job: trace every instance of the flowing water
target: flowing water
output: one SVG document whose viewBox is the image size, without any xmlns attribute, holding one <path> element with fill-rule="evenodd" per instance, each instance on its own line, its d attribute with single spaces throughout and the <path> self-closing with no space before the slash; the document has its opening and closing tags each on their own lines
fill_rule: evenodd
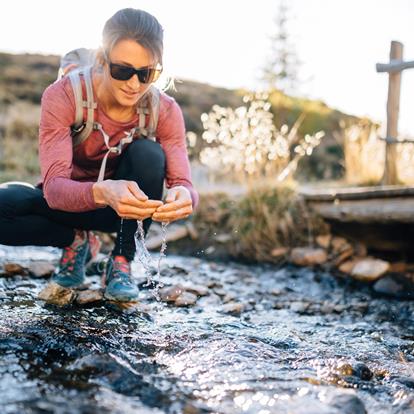
<svg viewBox="0 0 414 414">
<path fill-rule="evenodd" d="M 201 285 L 208 291 L 192 307 L 179 307 L 159 302 L 154 298 L 143 269 L 135 265 L 136 279 L 140 286 L 140 308 L 123 312 L 104 303 L 86 307 L 74 306 L 58 308 L 37 300 L 37 294 L 48 281 L 24 276 L 0 277 L 0 413 L 226 413 L 354 414 L 414 413 L 414 302 L 393 300 L 375 296 L 369 287 L 322 271 L 291 267 L 249 266 L 232 263 L 225 264 L 169 255 L 161 265 L 161 279 L 164 284 Z M 6 259 L 23 263 L 32 259 L 58 261 L 59 250 L 40 248 L 12 248 L 0 246 L 0 263 Z"/>
</svg>

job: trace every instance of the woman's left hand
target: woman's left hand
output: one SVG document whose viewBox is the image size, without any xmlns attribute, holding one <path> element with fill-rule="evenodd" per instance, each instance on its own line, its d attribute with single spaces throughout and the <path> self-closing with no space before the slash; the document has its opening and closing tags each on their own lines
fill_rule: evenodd
<svg viewBox="0 0 414 414">
<path fill-rule="evenodd" d="M 172 188 L 168 190 L 167 195 L 162 206 L 158 207 L 154 214 L 152 216 L 153 221 L 165 222 L 169 222 L 188 217 L 193 211 L 192 205 L 192 201 L 190 191 L 186 187 L 182 186 L 178 186 Z"/>
</svg>

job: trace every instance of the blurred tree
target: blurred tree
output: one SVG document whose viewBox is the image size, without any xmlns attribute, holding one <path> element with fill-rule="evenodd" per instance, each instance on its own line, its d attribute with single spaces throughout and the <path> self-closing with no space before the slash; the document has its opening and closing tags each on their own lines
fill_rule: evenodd
<svg viewBox="0 0 414 414">
<path fill-rule="evenodd" d="M 262 69 L 262 80 L 268 90 L 277 89 L 290 94 L 295 93 L 298 83 L 298 70 L 301 64 L 290 38 L 288 30 L 289 16 L 289 8 L 286 0 L 280 0 L 278 11 L 274 20 L 275 25 L 274 32 L 269 36 L 270 44 L 270 52 L 266 62 Z"/>
</svg>

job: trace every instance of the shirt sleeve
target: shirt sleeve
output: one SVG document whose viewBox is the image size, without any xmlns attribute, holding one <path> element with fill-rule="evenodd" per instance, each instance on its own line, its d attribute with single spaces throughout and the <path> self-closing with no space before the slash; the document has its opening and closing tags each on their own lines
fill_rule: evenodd
<svg viewBox="0 0 414 414">
<path fill-rule="evenodd" d="M 71 132 L 70 128 L 75 119 L 75 107 L 74 98 L 64 86 L 68 80 L 64 78 L 48 87 L 42 95 L 39 134 L 39 159 L 45 199 L 50 208 L 70 212 L 80 212 L 93 210 L 99 208 L 93 198 L 92 187 L 94 182 L 79 182 L 71 179 L 73 150 Z"/>
<path fill-rule="evenodd" d="M 191 179 L 191 173 L 186 144 L 185 125 L 183 115 L 180 107 L 172 97 L 167 97 L 168 101 L 163 101 L 160 110 L 160 116 L 157 131 L 157 136 L 166 156 L 166 184 L 167 188 L 182 186 L 186 187 L 190 192 L 194 209 L 197 207 L 199 198 L 198 194 L 194 188 Z"/>
</svg>

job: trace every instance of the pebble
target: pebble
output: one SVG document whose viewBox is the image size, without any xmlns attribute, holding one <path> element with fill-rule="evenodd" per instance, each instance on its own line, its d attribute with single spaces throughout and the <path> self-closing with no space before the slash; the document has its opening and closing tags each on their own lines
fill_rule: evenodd
<svg viewBox="0 0 414 414">
<path fill-rule="evenodd" d="M 179 307 L 193 305 L 197 302 L 197 296 L 194 294 L 190 292 L 184 291 L 182 294 L 177 297 L 174 303 L 175 305 Z"/>
<path fill-rule="evenodd" d="M 366 282 L 375 281 L 387 272 L 390 266 L 389 262 L 379 259 L 369 258 L 365 258 L 357 261 L 357 262 L 353 268 L 351 274 L 352 277 L 360 281 Z"/>
<path fill-rule="evenodd" d="M 331 234 L 326 234 L 328 235 L 320 235 L 316 237 L 316 243 L 321 247 L 325 249 L 328 249 L 330 245 L 332 237 Z"/>
<path fill-rule="evenodd" d="M 292 249 L 290 260 L 295 264 L 301 266 L 306 266 L 319 265 L 324 263 L 328 260 L 327 254 L 325 250 L 321 248 L 312 248 L 303 247 L 297 248 Z"/>
<path fill-rule="evenodd" d="M 185 285 L 184 288 L 185 290 L 198 296 L 205 296 L 209 294 L 209 290 L 206 286 L 200 285 Z"/>
<path fill-rule="evenodd" d="M 399 274 L 391 274 L 393 275 L 388 275 L 382 278 L 375 283 L 373 287 L 374 291 L 378 293 L 393 297 L 408 299 L 410 298 L 414 298 L 414 285 L 413 281 L 403 275 Z"/>
<path fill-rule="evenodd" d="M 76 299 L 76 302 L 80 305 L 84 305 L 90 303 L 101 301 L 103 298 L 103 294 L 102 290 L 95 289 L 91 289 L 89 290 L 85 290 L 78 292 Z"/>
<path fill-rule="evenodd" d="M 180 284 L 179 284 L 174 285 L 169 287 L 165 287 L 159 290 L 159 294 L 162 301 L 167 302 L 175 302 L 178 297 L 185 291 L 184 287 Z"/>
<path fill-rule="evenodd" d="M 296 302 L 294 302 L 290 303 L 290 309 L 295 312 L 300 314 L 305 312 L 308 309 L 309 305 L 310 304 L 298 301 Z"/>
<path fill-rule="evenodd" d="M 245 307 L 242 303 L 232 302 L 223 305 L 221 311 L 224 313 L 229 314 L 234 316 L 238 316 L 241 314 Z"/>
<path fill-rule="evenodd" d="M 59 285 L 53 282 L 51 282 L 40 292 L 38 298 L 46 302 L 47 303 L 56 305 L 61 306 L 67 305 L 73 302 L 76 295 L 73 289 L 66 288 Z"/>
<path fill-rule="evenodd" d="M 19 264 L 15 263 L 5 263 L 3 266 L 3 274 L 6 276 L 23 275 L 27 275 L 27 269 Z"/>
<path fill-rule="evenodd" d="M 356 395 L 348 393 L 344 394 L 335 395 L 330 401 L 330 405 L 333 407 L 338 409 L 341 414 L 366 414 L 367 412 L 363 403 Z"/>
</svg>

